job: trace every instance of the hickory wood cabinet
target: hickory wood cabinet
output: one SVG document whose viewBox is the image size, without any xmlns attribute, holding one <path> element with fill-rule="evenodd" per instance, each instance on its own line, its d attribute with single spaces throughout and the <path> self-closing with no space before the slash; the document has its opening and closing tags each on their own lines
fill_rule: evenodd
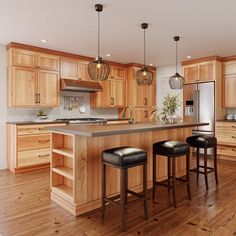
<svg viewBox="0 0 236 236">
<path fill-rule="evenodd" d="M 141 68 L 135 65 L 131 65 L 126 67 L 127 87 L 127 104 L 131 105 L 133 109 L 133 114 L 135 121 L 149 121 L 151 117 L 151 111 L 155 108 L 156 102 L 156 70 L 152 69 L 154 76 L 152 85 L 148 86 L 149 85 L 142 86 L 138 85 L 136 80 L 135 77 L 136 72 Z M 123 112 L 119 112 L 119 116 L 121 116 Z"/>
<path fill-rule="evenodd" d="M 55 126 L 67 125 L 63 123 L 58 123 L 56 124 L 32 124 L 27 125 L 7 124 L 7 133 L 8 167 L 11 171 L 15 173 L 28 171 L 47 167 L 49 166 L 50 156 L 50 136 L 49 132 L 44 128 Z"/>
<path fill-rule="evenodd" d="M 231 60 L 233 61 L 228 61 L 223 63 L 223 106 L 227 108 L 236 108 L 236 93 L 235 95 L 236 87 L 236 60 Z"/>
<path fill-rule="evenodd" d="M 26 50 L 12 48 L 8 50 L 8 106 L 13 107 L 52 107 L 59 106 L 60 99 L 59 98 L 60 87 L 59 78 L 59 57 L 47 54 L 42 53 L 38 53 Z"/>
<path fill-rule="evenodd" d="M 217 146 L 218 154 L 221 158 L 225 159 L 234 160 L 235 162 L 236 158 L 236 122 L 224 121 L 217 121 L 216 124 L 216 128 Z"/>
<path fill-rule="evenodd" d="M 103 92 L 92 93 L 91 96 L 91 101 L 90 103 L 92 108 L 122 108 L 126 106 L 126 81 L 125 76 L 124 67 L 112 66 L 111 69 L 110 75 L 108 80 L 100 82 L 103 88 Z"/>
</svg>

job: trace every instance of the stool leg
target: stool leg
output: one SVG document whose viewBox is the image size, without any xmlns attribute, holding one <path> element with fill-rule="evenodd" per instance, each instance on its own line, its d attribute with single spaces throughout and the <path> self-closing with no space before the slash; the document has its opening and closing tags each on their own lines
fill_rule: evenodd
<svg viewBox="0 0 236 236">
<path fill-rule="evenodd" d="M 148 217 L 148 208 L 147 197 L 148 199 L 147 192 L 147 165 L 146 162 L 143 166 L 143 186 L 144 202 L 144 206 L 145 218 L 147 221 Z"/>
<path fill-rule="evenodd" d="M 204 148 L 204 170 L 205 182 L 206 188 L 208 191 L 208 181 L 207 166 L 207 148 Z"/>
<path fill-rule="evenodd" d="M 215 176 L 216 184 L 218 184 L 218 180 L 217 167 L 217 144 L 214 148 L 214 164 Z"/>
<path fill-rule="evenodd" d="M 186 173 L 187 187 L 188 194 L 189 200 L 191 200 L 191 196 L 190 181 L 190 156 L 189 152 L 186 156 Z"/>
<path fill-rule="evenodd" d="M 197 148 L 197 182 L 199 179 L 199 148 Z"/>
<path fill-rule="evenodd" d="M 128 169 L 129 168 L 125 169 L 125 204 L 127 204 L 128 200 L 128 191 L 127 193 L 128 187 Z"/>
<path fill-rule="evenodd" d="M 121 169 L 120 178 L 120 198 L 121 214 L 121 229 L 124 231 L 126 229 L 125 218 L 125 206 L 126 208 L 125 201 L 125 197 L 126 193 L 125 188 L 125 174 L 126 170 L 125 169 Z"/>
<path fill-rule="evenodd" d="M 102 217 L 104 220 L 105 214 L 105 207 L 106 201 L 105 203 L 106 191 L 106 166 L 103 162 L 102 164 Z"/>
<path fill-rule="evenodd" d="M 156 158 L 157 158 L 155 153 L 153 151 L 153 196 L 152 194 L 153 201 L 155 198 L 156 187 L 155 189 L 156 186 Z"/>
<path fill-rule="evenodd" d="M 176 183 L 176 175 L 175 170 L 176 172 L 175 167 L 175 158 L 172 158 L 172 183 L 173 197 L 173 201 L 175 209 L 177 207 L 176 202 L 176 188 L 175 183 L 176 185 L 175 181 Z"/>
<path fill-rule="evenodd" d="M 170 192 L 171 177 L 171 159 L 168 155 L 168 192 Z"/>
</svg>

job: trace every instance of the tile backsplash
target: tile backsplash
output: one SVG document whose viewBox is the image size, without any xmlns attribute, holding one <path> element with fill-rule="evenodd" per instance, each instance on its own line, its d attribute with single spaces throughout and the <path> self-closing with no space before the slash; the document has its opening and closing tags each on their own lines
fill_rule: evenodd
<svg viewBox="0 0 236 236">
<path fill-rule="evenodd" d="M 68 92 L 64 92 L 62 93 L 61 94 L 61 103 L 60 107 L 54 108 L 46 108 L 44 109 L 46 114 L 47 114 L 49 119 L 66 118 L 74 118 L 95 117 L 114 118 L 118 118 L 118 113 L 117 109 L 94 109 L 90 108 L 90 97 L 89 93 L 80 93 Z M 8 108 L 7 111 L 7 121 L 30 121 L 35 120 L 37 113 L 37 111 L 41 108 Z M 86 110 L 84 113 L 80 113 L 79 108 L 79 107 L 75 109 L 71 110 L 65 109 L 65 101 L 64 97 L 67 96 L 75 96 L 80 98 L 79 106 L 83 105 L 84 106 Z"/>
</svg>

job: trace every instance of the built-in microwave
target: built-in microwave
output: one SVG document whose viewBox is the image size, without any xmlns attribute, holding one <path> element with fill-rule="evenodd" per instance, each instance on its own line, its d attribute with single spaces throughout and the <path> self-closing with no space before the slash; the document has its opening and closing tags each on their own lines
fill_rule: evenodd
<svg viewBox="0 0 236 236">
<path fill-rule="evenodd" d="M 185 106 L 185 116 L 194 116 L 194 101 L 192 100 L 187 100 Z"/>
</svg>

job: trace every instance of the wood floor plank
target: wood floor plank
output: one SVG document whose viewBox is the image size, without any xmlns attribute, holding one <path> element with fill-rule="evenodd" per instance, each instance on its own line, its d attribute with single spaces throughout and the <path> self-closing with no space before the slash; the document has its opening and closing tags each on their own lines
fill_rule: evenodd
<svg viewBox="0 0 236 236">
<path fill-rule="evenodd" d="M 151 199 L 151 190 L 148 194 L 149 196 L 148 205 L 150 218 L 146 222 L 144 218 L 143 205 L 141 201 L 136 202 L 127 209 L 127 232 L 121 232 L 119 225 L 120 223 L 120 214 L 119 207 L 111 206 L 107 206 L 105 219 L 101 221 L 101 213 L 100 209 L 79 217 L 75 217 L 55 203 L 50 200 L 49 173 L 47 169 L 15 175 L 6 170 L 0 171 L 0 232 L 4 236 L 48 236 L 52 235 L 79 236 L 98 236 L 102 235 L 111 236 L 123 235 L 132 236 L 136 235 L 147 236 L 206 236 L 210 235 L 215 236 L 221 236 L 236 235 L 236 163 L 234 162 L 219 160 L 219 179 L 220 183 L 217 188 L 213 174 L 209 175 L 209 192 L 205 188 L 204 177 L 200 176 L 199 182 L 197 183 L 195 174 L 191 173 L 192 202 L 188 200 L 187 195 L 186 186 L 180 186 L 177 190 L 177 197 L 178 207 L 175 209 L 172 202 L 172 195 L 167 192 L 164 188 L 158 187 L 157 194 L 157 198 L 154 204 Z"/>
</svg>

